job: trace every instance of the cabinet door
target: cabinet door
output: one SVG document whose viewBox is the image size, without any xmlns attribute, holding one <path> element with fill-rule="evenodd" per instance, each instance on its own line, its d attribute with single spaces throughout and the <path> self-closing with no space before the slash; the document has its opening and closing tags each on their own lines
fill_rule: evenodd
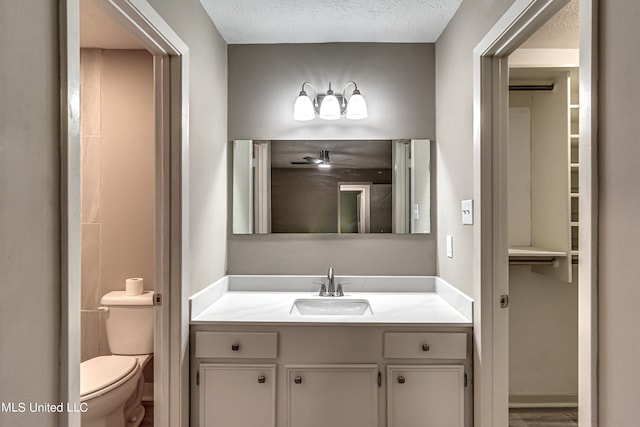
<svg viewBox="0 0 640 427">
<path fill-rule="evenodd" d="M 200 364 L 200 427 L 275 427 L 275 365 L 238 365 L 216 364 Z"/>
<path fill-rule="evenodd" d="M 464 427 L 464 369 L 462 365 L 402 366 L 389 366 L 387 368 L 387 427 Z"/>
<path fill-rule="evenodd" d="M 285 366 L 285 376 L 287 381 L 288 427 L 377 427 L 377 403 L 378 387 L 377 383 L 378 371 L 377 365 L 315 365 L 311 366 Z"/>
</svg>

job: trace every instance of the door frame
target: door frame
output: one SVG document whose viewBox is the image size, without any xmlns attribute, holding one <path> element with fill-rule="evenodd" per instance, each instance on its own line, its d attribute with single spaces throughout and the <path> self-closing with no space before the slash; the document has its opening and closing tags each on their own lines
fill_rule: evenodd
<svg viewBox="0 0 640 427">
<path fill-rule="evenodd" d="M 108 14 L 121 24 L 154 56 L 154 73 L 156 100 L 155 124 L 156 140 L 156 232 L 155 256 L 156 270 L 155 292 L 162 295 L 162 303 L 155 316 L 154 397 L 154 425 L 163 427 L 188 425 L 189 378 L 188 373 L 188 264 L 189 126 L 189 48 L 146 0 L 94 0 Z M 80 75 L 79 0 L 60 0 L 60 31 L 61 107 L 61 320 L 59 389 L 60 401 L 80 405 L 80 130 Z M 66 426 L 80 426 L 80 413 L 60 413 L 60 424 Z"/>
<path fill-rule="evenodd" d="M 371 187 L 372 183 L 368 182 L 338 182 L 338 193 L 337 197 L 338 201 L 338 233 L 341 233 L 341 209 L 341 192 L 343 191 L 358 192 L 361 198 L 361 203 L 358 210 L 360 220 L 358 223 L 358 233 L 362 234 L 365 233 L 370 233 L 370 213 Z"/>
<path fill-rule="evenodd" d="M 507 158 L 506 154 L 508 103 L 508 55 L 566 4 L 569 0 L 516 0 L 479 43 L 473 51 L 473 131 L 474 197 L 476 204 L 476 225 L 473 232 L 473 287 L 476 298 L 474 317 L 474 374 L 475 378 L 474 399 L 474 424 L 483 427 L 506 427 L 508 423 L 508 309 L 500 308 L 500 296 L 508 293 L 507 191 Z M 579 315 L 578 372 L 578 395 L 579 426 L 597 426 L 597 344 L 598 340 L 597 319 L 597 89 L 597 0 L 580 0 L 580 135 L 579 160 L 581 165 L 580 182 L 580 246 L 578 298 Z"/>
</svg>

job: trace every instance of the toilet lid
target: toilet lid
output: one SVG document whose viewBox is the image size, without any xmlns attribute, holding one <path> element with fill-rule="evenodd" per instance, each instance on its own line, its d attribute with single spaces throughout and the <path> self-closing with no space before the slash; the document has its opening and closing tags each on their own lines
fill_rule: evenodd
<svg viewBox="0 0 640 427">
<path fill-rule="evenodd" d="M 117 382 L 132 372 L 137 366 L 137 358 L 130 356 L 126 356 L 112 355 L 110 356 L 102 356 L 91 359 L 81 363 L 80 382 L 80 391 L 81 397 L 105 388 Z"/>
</svg>

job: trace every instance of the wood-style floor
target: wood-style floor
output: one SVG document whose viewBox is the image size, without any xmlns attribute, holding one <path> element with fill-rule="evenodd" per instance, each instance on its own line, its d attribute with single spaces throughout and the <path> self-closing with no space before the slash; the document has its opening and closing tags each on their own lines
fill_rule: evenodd
<svg viewBox="0 0 640 427">
<path fill-rule="evenodd" d="M 509 414 L 509 427 L 578 427 L 578 415 L 577 408 L 550 408 L 530 409 L 510 409 Z"/>
</svg>

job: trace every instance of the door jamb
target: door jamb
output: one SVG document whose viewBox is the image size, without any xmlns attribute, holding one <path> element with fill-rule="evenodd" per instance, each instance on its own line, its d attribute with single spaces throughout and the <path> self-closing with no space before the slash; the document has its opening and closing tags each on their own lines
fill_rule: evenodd
<svg viewBox="0 0 640 427">
<path fill-rule="evenodd" d="M 508 336 L 508 311 L 500 308 L 500 295 L 508 290 L 508 248 L 506 224 L 506 186 L 506 138 L 508 55 L 568 2 L 564 0 L 516 0 L 475 48 L 473 53 L 474 163 L 474 198 L 478 205 L 473 247 L 473 285 L 477 308 L 474 313 L 475 414 L 475 425 L 485 427 L 506 427 L 508 423 L 508 376 L 507 343 L 503 338 Z M 597 426 L 597 169 L 597 0 L 580 0 L 580 165 L 580 200 L 579 323 L 578 368 L 579 386 L 579 426 Z"/>
<path fill-rule="evenodd" d="M 61 255 L 60 334 L 59 400 L 78 407 L 80 403 L 80 313 L 81 307 L 80 284 L 80 153 L 80 58 L 79 35 L 79 0 L 61 0 L 59 7 L 60 30 L 59 34 L 60 74 L 60 163 Z M 64 412 L 60 413 L 60 426 L 80 427 L 80 414 Z"/>
<path fill-rule="evenodd" d="M 188 425 L 189 378 L 188 373 L 188 264 L 189 128 L 189 48 L 146 0 L 100 0 L 99 5 L 137 37 L 154 56 L 154 76 L 156 80 L 156 93 L 165 94 L 156 107 L 156 191 L 156 237 L 162 240 L 156 243 L 156 274 L 160 279 L 160 286 L 156 285 L 164 296 L 161 317 L 165 324 L 161 326 L 161 360 L 154 368 L 154 377 L 162 383 L 156 390 L 161 390 L 160 396 L 155 396 L 163 403 L 154 406 L 154 418 L 160 426 Z M 80 402 L 80 123 L 79 0 L 60 0 L 61 124 L 61 285 L 60 400 L 78 406 Z M 62 413 L 60 417 L 61 425 L 80 426 L 80 413 Z"/>
</svg>

